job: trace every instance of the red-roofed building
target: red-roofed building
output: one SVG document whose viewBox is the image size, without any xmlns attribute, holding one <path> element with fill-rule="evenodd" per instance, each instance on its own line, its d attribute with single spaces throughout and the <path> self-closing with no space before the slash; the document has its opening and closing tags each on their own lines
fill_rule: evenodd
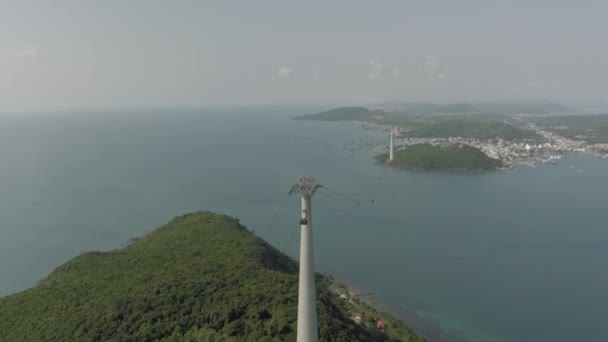
<svg viewBox="0 0 608 342">
<path fill-rule="evenodd" d="M 362 319 L 364 315 L 362 312 L 357 312 L 356 314 L 355 312 L 354 318 L 355 322 L 360 323 L 361 323 Z"/>
</svg>

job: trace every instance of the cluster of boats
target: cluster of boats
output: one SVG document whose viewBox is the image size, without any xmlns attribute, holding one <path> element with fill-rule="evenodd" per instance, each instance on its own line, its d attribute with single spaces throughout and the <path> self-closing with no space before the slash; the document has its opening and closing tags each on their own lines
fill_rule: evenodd
<svg viewBox="0 0 608 342">
<path fill-rule="evenodd" d="M 546 158 L 542 159 L 540 159 L 541 162 L 551 164 L 555 164 L 557 161 L 562 159 L 562 155 L 550 155 Z"/>
</svg>

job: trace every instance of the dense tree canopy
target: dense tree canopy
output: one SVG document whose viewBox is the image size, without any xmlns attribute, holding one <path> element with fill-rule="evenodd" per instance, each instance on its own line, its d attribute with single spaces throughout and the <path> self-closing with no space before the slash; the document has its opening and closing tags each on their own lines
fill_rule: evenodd
<svg viewBox="0 0 608 342">
<path fill-rule="evenodd" d="M 412 169 L 431 170 L 492 170 L 502 166 L 503 164 L 500 160 L 492 159 L 476 148 L 468 146 L 434 146 L 427 144 L 416 144 L 395 152 L 394 160 L 388 165 Z M 388 159 L 388 153 L 377 155 L 376 159 L 381 162 L 387 163 Z"/>
<path fill-rule="evenodd" d="M 236 218 L 205 212 L 199 212 L 178 217 L 144 237 L 133 241 L 126 247 L 108 252 L 91 252 L 85 253 L 63 264 L 33 288 L 0 299 L 0 329 L 3 341 L 231 341 L 237 340 L 258 341 L 284 341 L 295 340 L 297 313 L 297 264 L 292 260 L 241 226 Z M 320 339 L 326 341 L 364 341 L 385 340 L 396 337 L 378 333 L 354 322 L 346 311 L 346 303 L 329 290 L 329 279 L 319 276 L 317 282 Z M 403 323 L 393 323 L 399 340 L 419 340 Z"/>
</svg>

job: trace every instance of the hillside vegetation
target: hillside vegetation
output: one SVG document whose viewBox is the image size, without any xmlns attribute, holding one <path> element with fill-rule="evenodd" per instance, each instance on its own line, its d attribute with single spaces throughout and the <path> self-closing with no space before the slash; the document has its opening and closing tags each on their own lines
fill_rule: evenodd
<svg viewBox="0 0 608 342">
<path fill-rule="evenodd" d="M 315 114 L 310 114 L 294 117 L 294 119 L 299 120 L 333 121 L 368 121 L 375 115 L 385 115 L 386 113 L 380 110 L 370 110 L 364 107 L 342 107 L 334 109 Z"/>
<path fill-rule="evenodd" d="M 409 169 L 428 170 L 462 170 L 479 171 L 494 170 L 502 166 L 502 162 L 498 160 L 490 158 L 477 148 L 466 146 L 451 146 L 443 147 L 426 144 L 419 144 L 410 146 L 405 149 L 395 151 L 394 160 L 388 163 L 388 153 L 382 154 L 376 157 L 379 162 L 384 163 L 390 166 L 401 167 Z"/>
<path fill-rule="evenodd" d="M 480 139 L 494 139 L 499 138 L 507 140 L 521 140 L 525 139 L 540 140 L 539 136 L 533 131 L 517 127 L 507 122 L 510 118 L 503 115 L 488 113 L 468 113 L 475 108 L 467 104 L 423 106 L 426 111 L 402 112 L 387 112 L 380 110 L 370 110 L 364 107 L 342 107 L 319 113 L 300 116 L 293 118 L 297 120 L 335 121 L 357 121 L 395 126 L 408 127 L 405 137 L 430 138 L 441 138 L 456 137 Z M 432 110 L 442 110 L 449 114 L 436 114 Z"/>
<path fill-rule="evenodd" d="M 429 138 L 439 138 L 456 137 L 480 139 L 492 139 L 499 138 L 509 140 L 538 139 L 538 135 L 533 131 L 515 127 L 507 123 L 483 120 L 469 119 L 447 119 L 428 123 L 418 124 L 414 130 L 402 134 L 406 137 Z"/>
<path fill-rule="evenodd" d="M 599 143 L 608 143 L 608 113 L 601 115 L 580 115 L 558 116 L 548 116 L 529 118 L 527 119 L 551 131 L 571 139 L 580 140 L 584 140 L 592 144 Z"/>
<path fill-rule="evenodd" d="M 0 340 L 7 341 L 295 341 L 297 314 L 297 263 L 251 233 L 234 218 L 207 212 L 199 212 L 178 217 L 162 227 L 122 248 L 108 252 L 91 252 L 85 253 L 61 265 L 35 287 L 0 299 Z M 347 303 L 329 290 L 329 280 L 319 275 L 317 280 L 319 329 L 320 339 L 324 341 L 382 341 L 387 340 L 422 341 L 401 322 L 391 319 L 387 331 L 388 335 L 355 323 L 347 313 Z"/>
</svg>

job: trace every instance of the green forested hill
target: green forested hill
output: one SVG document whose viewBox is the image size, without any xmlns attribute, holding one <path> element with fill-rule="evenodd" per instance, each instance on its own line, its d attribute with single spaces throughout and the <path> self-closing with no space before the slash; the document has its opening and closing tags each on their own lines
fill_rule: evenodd
<svg viewBox="0 0 608 342">
<path fill-rule="evenodd" d="M 201 212 L 177 217 L 166 225 L 123 248 L 108 252 L 93 252 L 85 253 L 63 264 L 33 288 L 0 299 L 0 341 L 295 341 L 297 313 L 297 264 L 292 260 L 241 226 L 236 218 L 205 212 Z M 346 311 L 347 303 L 328 290 L 329 280 L 318 276 L 318 306 L 320 339 L 326 341 L 382 341 L 390 338 L 372 329 L 367 329 L 351 320 Z M 386 332 L 391 333 L 390 339 L 422 341 L 400 322 L 392 321 Z"/>
<path fill-rule="evenodd" d="M 534 131 L 519 128 L 507 123 L 489 120 L 484 120 L 479 117 L 473 118 L 446 119 L 430 122 L 420 123 L 416 125 L 415 129 L 404 133 L 404 137 L 427 138 L 439 138 L 458 137 L 478 139 L 490 139 L 501 138 L 506 140 L 539 139 L 539 137 Z"/>
<path fill-rule="evenodd" d="M 490 158 L 480 150 L 476 148 L 468 146 L 434 146 L 427 144 L 416 144 L 395 152 L 394 159 L 392 162 L 388 162 L 388 152 L 375 157 L 377 161 L 392 166 L 410 169 L 425 170 L 464 170 L 477 171 L 494 170 L 504 165 L 501 161 Z"/>
<path fill-rule="evenodd" d="M 517 127 L 506 121 L 509 117 L 489 113 L 463 114 L 474 108 L 467 104 L 455 104 L 453 105 L 440 105 L 425 107 L 445 110 L 450 115 L 433 115 L 434 112 L 426 112 L 422 111 L 408 114 L 407 112 L 385 112 L 381 110 L 370 110 L 364 107 L 342 107 L 315 114 L 304 115 L 293 118 L 299 120 L 334 121 L 357 121 L 396 126 L 407 127 L 407 131 L 402 134 L 406 137 L 423 138 L 439 138 L 458 137 L 480 139 L 490 139 L 501 138 L 507 140 L 531 139 L 536 140 L 541 139 L 534 131 Z"/>
<path fill-rule="evenodd" d="M 311 114 L 294 117 L 294 119 L 299 120 L 307 120 L 330 121 L 368 121 L 375 115 L 379 115 L 381 116 L 387 114 L 383 111 L 379 110 L 370 110 L 364 107 L 342 107 L 334 109 L 315 114 Z"/>
</svg>

